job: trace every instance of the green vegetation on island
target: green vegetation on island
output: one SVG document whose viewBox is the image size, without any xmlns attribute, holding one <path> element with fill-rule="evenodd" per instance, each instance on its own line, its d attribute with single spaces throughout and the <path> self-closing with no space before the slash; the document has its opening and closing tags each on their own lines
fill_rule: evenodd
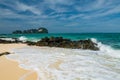
<svg viewBox="0 0 120 80">
<path fill-rule="evenodd" d="M 25 34 L 38 33 L 48 33 L 48 30 L 45 28 L 42 27 L 37 29 L 30 29 L 21 31 L 23 30 L 16 30 L 11 33 L 16 34 Z"/>
</svg>

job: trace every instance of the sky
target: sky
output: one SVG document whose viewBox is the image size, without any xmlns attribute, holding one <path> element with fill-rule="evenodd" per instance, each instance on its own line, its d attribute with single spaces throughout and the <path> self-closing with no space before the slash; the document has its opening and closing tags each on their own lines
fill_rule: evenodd
<svg viewBox="0 0 120 80">
<path fill-rule="evenodd" d="M 120 32 L 120 0 L 0 0 L 0 33 L 10 33 L 15 30 L 23 30 L 27 29 L 34 28 L 44 27 L 48 29 L 50 33 L 78 33 L 104 32 Z"/>
</svg>

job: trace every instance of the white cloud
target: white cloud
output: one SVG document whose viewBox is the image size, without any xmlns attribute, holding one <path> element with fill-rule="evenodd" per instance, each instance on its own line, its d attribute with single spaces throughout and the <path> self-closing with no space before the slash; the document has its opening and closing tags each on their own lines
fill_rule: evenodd
<svg viewBox="0 0 120 80">
<path fill-rule="evenodd" d="M 81 5 L 75 5 L 75 9 L 78 11 L 82 11 L 80 12 L 85 11 L 90 11 L 97 10 L 103 8 L 105 8 L 106 4 L 107 2 L 108 4 L 107 0 L 94 0 L 96 1 L 92 1 L 89 3 L 85 3 Z"/>
<path fill-rule="evenodd" d="M 101 17 L 108 16 L 113 14 L 120 13 L 120 5 L 118 5 L 114 7 L 107 10 L 95 13 L 92 13 L 94 14 L 84 16 L 83 18 L 88 19 Z"/>
<path fill-rule="evenodd" d="M 113 8 L 102 14 L 103 15 L 105 15 L 103 16 L 116 13 L 120 13 L 120 5 L 117 5 L 117 6 Z"/>
<path fill-rule="evenodd" d="M 84 16 L 84 14 L 80 14 L 76 15 L 73 15 L 69 17 L 69 19 L 73 19 L 80 18 Z"/>
<path fill-rule="evenodd" d="M 27 11 L 28 10 L 37 15 L 40 15 L 41 13 L 41 11 L 34 6 L 31 6 L 18 2 L 15 4 L 17 5 L 16 9 L 22 11 Z"/>
<path fill-rule="evenodd" d="M 86 2 L 82 4 L 81 5 L 81 0 L 45 0 L 42 2 L 38 2 L 41 4 L 35 4 L 29 5 L 26 3 L 24 3 L 20 1 L 16 0 L 17 1 L 0 0 L 1 4 L 7 5 L 9 7 L 13 9 L 12 11 L 12 9 L 8 9 L 2 10 L 5 8 L 1 9 L 0 8 L 0 13 L 6 13 L 1 15 L 7 15 L 3 17 L 12 17 L 10 16 L 15 17 L 22 19 L 20 18 L 27 18 L 31 17 L 36 19 L 37 17 L 37 19 L 42 18 L 46 19 L 49 18 L 49 19 L 52 18 L 52 19 L 55 18 L 67 20 L 68 18 L 68 20 L 77 19 L 89 19 L 101 17 L 113 14 L 118 13 L 120 12 L 120 5 L 116 5 L 116 4 L 120 4 L 120 1 L 116 0 L 118 1 L 112 0 L 95 0 L 91 2 L 87 3 Z M 18 12 L 23 12 L 25 11 L 29 11 L 33 13 L 34 14 L 36 14 L 36 16 L 29 15 L 29 16 L 22 14 L 18 14 Z M 46 11 L 50 9 L 51 9 L 52 9 L 52 12 Z M 69 11 L 70 15 L 68 13 Z M 15 10 L 16 11 L 13 11 L 13 10 Z M 9 2 L 11 3 L 8 3 Z M 71 12 L 73 13 L 70 13 Z"/>
<path fill-rule="evenodd" d="M 35 6 L 33 5 L 28 5 L 23 3 L 18 0 L 14 1 L 10 0 L 12 1 L 5 0 L 1 0 L 0 3 L 7 6 L 8 7 L 14 9 L 12 10 L 23 11 L 28 11 L 26 10 L 30 11 L 35 14 L 38 15 L 42 14 L 42 11 Z"/>
<path fill-rule="evenodd" d="M 44 1 L 43 5 L 47 5 L 47 7 L 55 11 L 56 13 L 69 12 L 71 9 L 68 8 L 68 6 L 72 6 L 73 5 L 75 1 L 73 0 L 44 0 Z"/>
<path fill-rule="evenodd" d="M 0 8 L 0 18 L 14 18 L 19 16 L 12 11 L 8 9 L 4 9 Z"/>
<path fill-rule="evenodd" d="M 7 9 L 4 9 L 0 8 L 0 19 L 20 19 L 27 20 L 31 20 L 31 18 L 34 19 L 36 18 L 34 16 L 30 16 L 22 15 L 16 13 L 11 10 Z"/>
<path fill-rule="evenodd" d="M 59 4 L 66 5 L 72 5 L 74 2 L 74 0 L 45 0 L 45 2 L 50 4 L 51 5 L 55 5 Z"/>
</svg>

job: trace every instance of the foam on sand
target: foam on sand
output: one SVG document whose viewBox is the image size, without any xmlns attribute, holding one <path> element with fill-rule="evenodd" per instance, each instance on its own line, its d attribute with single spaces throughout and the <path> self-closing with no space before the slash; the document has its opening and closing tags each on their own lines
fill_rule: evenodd
<svg viewBox="0 0 120 80">
<path fill-rule="evenodd" d="M 6 58 L 5 56 L 1 56 L 0 59 L 0 80 L 36 80 L 37 76 L 36 72 L 31 71 L 33 72 L 30 71 L 32 70 L 28 71 L 30 70 L 26 70 L 22 68 L 21 68 L 17 65 L 20 65 L 15 61 L 7 59 Z M 8 52 L 12 49 L 15 48 L 19 48 L 27 46 L 24 44 L 0 44 L 0 53 L 7 52 Z M 19 79 L 20 77 L 26 75 L 26 74 L 28 75 L 24 78 L 26 79 Z"/>
<path fill-rule="evenodd" d="M 8 58 L 16 60 L 19 62 L 20 66 L 21 67 L 26 69 L 35 70 L 38 74 L 39 75 L 38 80 L 120 80 L 120 56 L 119 56 L 120 51 L 113 50 L 112 48 L 106 47 L 105 46 L 105 45 L 99 43 L 100 51 L 83 50 L 79 49 L 66 49 L 62 48 L 38 47 L 27 47 L 13 50 L 13 52 L 17 54 L 14 54 L 8 55 Z"/>
</svg>

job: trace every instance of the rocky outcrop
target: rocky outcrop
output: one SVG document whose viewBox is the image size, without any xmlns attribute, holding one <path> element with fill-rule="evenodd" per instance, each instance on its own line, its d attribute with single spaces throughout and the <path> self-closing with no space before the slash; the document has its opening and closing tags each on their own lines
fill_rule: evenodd
<svg viewBox="0 0 120 80">
<path fill-rule="evenodd" d="M 38 33 L 48 33 L 48 30 L 46 28 L 40 27 L 42 28 L 38 28 Z"/>
<path fill-rule="evenodd" d="M 22 31 L 21 30 L 17 30 L 12 32 L 14 34 L 22 34 Z"/>
<path fill-rule="evenodd" d="M 13 34 L 25 34 L 38 33 L 48 33 L 48 30 L 46 28 L 40 27 L 42 28 L 34 29 L 30 29 L 22 31 L 20 30 L 13 31 Z"/>
<path fill-rule="evenodd" d="M 95 50 L 99 50 L 99 48 L 98 48 L 96 43 L 92 42 L 90 39 L 86 40 L 83 40 L 73 41 L 69 39 L 65 39 L 62 37 L 49 37 L 51 38 L 46 37 L 44 39 L 43 37 L 40 41 L 36 42 L 27 41 L 25 42 L 19 41 L 19 40 L 15 38 L 14 37 L 12 41 L 8 40 L 6 40 L 0 39 L 0 43 L 4 44 L 2 43 L 6 44 L 7 43 L 25 43 L 29 45 L 42 46 L 57 47 L 65 48 L 80 49 L 84 49 Z"/>
<path fill-rule="evenodd" d="M 8 52 L 3 52 L 5 53 L 0 53 L 0 56 L 7 55 L 11 54 Z"/>
<path fill-rule="evenodd" d="M 31 42 L 27 42 L 29 46 L 30 45 L 43 46 L 56 47 L 67 48 L 80 49 L 86 49 L 95 50 L 99 50 L 99 48 L 98 48 L 96 43 L 92 42 L 90 39 L 86 40 L 83 40 L 73 41 L 69 39 L 65 39 L 61 37 L 49 37 L 51 38 L 46 37 L 44 38 L 43 38 L 39 41 L 35 43 Z"/>
<path fill-rule="evenodd" d="M 27 41 L 23 43 L 27 43 L 26 44 L 31 46 L 33 45 L 36 45 L 36 42 Z"/>
</svg>

